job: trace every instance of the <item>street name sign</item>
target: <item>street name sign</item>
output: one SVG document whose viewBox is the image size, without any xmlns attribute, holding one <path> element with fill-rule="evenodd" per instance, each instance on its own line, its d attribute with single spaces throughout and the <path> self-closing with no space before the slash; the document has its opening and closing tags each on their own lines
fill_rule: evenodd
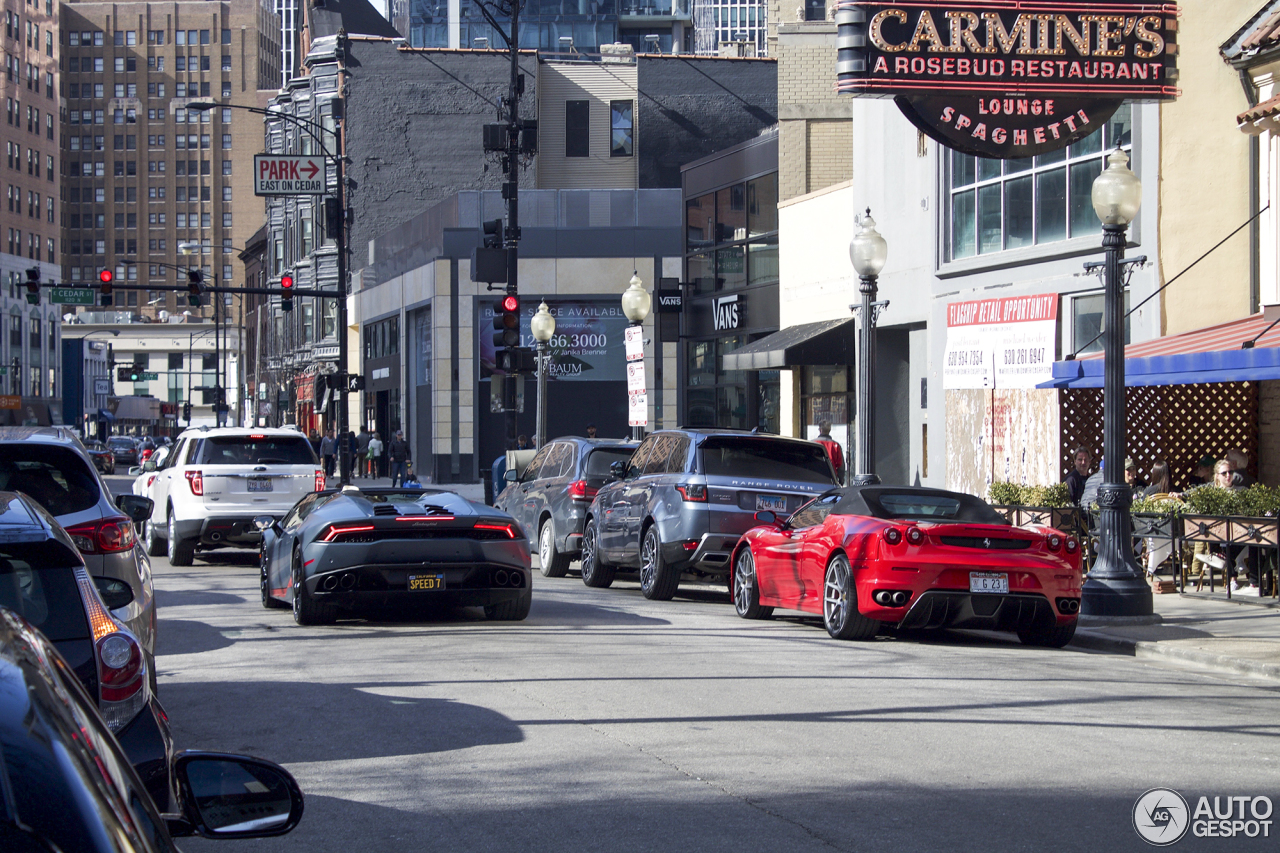
<svg viewBox="0 0 1280 853">
<path fill-rule="evenodd" d="M 300 156 L 260 154 L 254 156 L 254 193 L 258 196 L 297 195 L 326 195 L 326 173 L 324 158 L 316 156 Z"/>
<path fill-rule="evenodd" d="M 158 381 L 158 372 L 141 372 L 137 374 L 138 378 L 136 381 L 140 382 L 153 381 Z"/>
<path fill-rule="evenodd" d="M 52 304 L 94 305 L 94 290 L 86 288 L 50 288 L 50 300 Z"/>
</svg>

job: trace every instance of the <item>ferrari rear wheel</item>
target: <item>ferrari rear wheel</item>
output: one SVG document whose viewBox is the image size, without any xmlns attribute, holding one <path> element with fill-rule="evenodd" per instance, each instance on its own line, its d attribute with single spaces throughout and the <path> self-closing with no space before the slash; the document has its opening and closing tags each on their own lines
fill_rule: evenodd
<svg viewBox="0 0 1280 853">
<path fill-rule="evenodd" d="M 1052 625 L 1043 625 L 1028 629 L 1019 630 L 1017 634 L 1020 640 L 1024 645 L 1057 648 L 1065 647 L 1073 639 L 1078 621 L 1073 621 L 1069 624 L 1064 626 Z"/>
<path fill-rule="evenodd" d="M 167 540 L 158 534 L 154 521 L 149 519 L 143 524 L 143 531 L 145 547 L 147 555 L 151 557 L 167 556 Z"/>
<path fill-rule="evenodd" d="M 584 530 L 580 561 L 582 576 L 585 585 L 596 588 L 607 588 L 612 584 L 617 567 L 605 563 L 599 552 L 598 545 L 598 531 L 597 522 L 593 519 Z"/>
<path fill-rule="evenodd" d="M 731 583 L 731 591 L 736 611 L 740 617 L 747 619 L 768 619 L 772 617 L 774 608 L 770 606 L 761 606 L 759 599 L 759 593 L 753 557 L 749 547 L 744 547 L 740 552 L 735 562 Z"/>
<path fill-rule="evenodd" d="M 331 605 L 321 604 L 314 601 L 307 592 L 303 578 L 301 561 L 299 552 L 294 552 L 291 580 L 293 587 L 292 613 L 296 623 L 305 626 L 331 624 L 336 620 L 336 609 Z"/>
<path fill-rule="evenodd" d="M 858 610 L 855 584 L 847 557 L 838 553 L 832 559 L 827 569 L 824 586 L 824 624 L 831 638 L 845 640 L 868 640 L 874 638 L 880 626 L 879 621 L 864 616 Z"/>
<path fill-rule="evenodd" d="M 522 621 L 527 617 L 530 611 L 532 597 L 531 590 L 527 590 L 518 598 L 504 601 L 494 605 L 485 606 L 484 611 L 487 618 L 493 621 Z"/>
<path fill-rule="evenodd" d="M 679 583 L 679 573 L 663 558 L 661 542 L 656 524 L 650 526 L 645 532 L 641 549 L 640 581 L 642 594 L 649 600 L 669 600 L 675 596 Z"/>
<path fill-rule="evenodd" d="M 555 546 L 555 538 L 552 520 L 548 518 L 542 525 L 539 536 L 539 550 L 540 572 L 545 577 L 554 578 L 563 577 L 567 572 L 570 561 L 569 557 L 558 552 Z"/>
</svg>

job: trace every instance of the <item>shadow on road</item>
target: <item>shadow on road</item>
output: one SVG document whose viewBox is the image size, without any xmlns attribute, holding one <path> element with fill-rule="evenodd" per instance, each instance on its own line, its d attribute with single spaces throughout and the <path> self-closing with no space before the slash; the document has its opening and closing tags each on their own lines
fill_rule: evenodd
<svg viewBox="0 0 1280 853">
<path fill-rule="evenodd" d="M 235 640 L 226 637 L 220 629 L 203 622 L 192 620 L 174 620 L 161 618 L 157 627 L 157 643 L 156 654 L 160 656 L 196 654 L 213 651 L 234 645 Z M 164 669 L 164 662 L 162 658 L 158 664 L 162 674 Z"/>
<path fill-rule="evenodd" d="M 283 763 L 362 759 L 441 752 L 485 745 L 519 743 L 524 737 L 520 727 L 508 717 L 485 707 L 443 699 L 374 694 L 352 684 L 326 684 L 306 682 L 255 681 L 251 682 L 192 682 L 163 684 L 159 693 L 175 730 L 175 744 L 181 748 L 206 748 L 258 754 Z M 388 694 L 403 686 L 406 693 L 421 693 L 419 685 L 380 685 L 376 688 Z M 201 731 L 194 733 L 187 727 L 197 721 Z"/>
<path fill-rule="evenodd" d="M 203 606 L 218 605 L 233 605 L 245 603 L 248 599 L 238 594 L 202 590 L 156 590 L 156 600 L 159 607 Z"/>
</svg>

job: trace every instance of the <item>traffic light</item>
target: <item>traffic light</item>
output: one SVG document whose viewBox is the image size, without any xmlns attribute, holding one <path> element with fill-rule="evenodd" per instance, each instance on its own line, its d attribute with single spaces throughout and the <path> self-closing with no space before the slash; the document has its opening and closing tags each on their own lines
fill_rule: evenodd
<svg viewBox="0 0 1280 853">
<path fill-rule="evenodd" d="M 136 382 L 141 381 L 141 371 L 136 365 L 117 368 L 117 381 L 124 382 Z"/>
<path fill-rule="evenodd" d="M 109 269 L 103 268 L 99 274 L 101 301 L 102 306 L 110 306 L 113 304 L 112 291 L 114 276 L 113 272 Z"/>
<path fill-rule="evenodd" d="M 26 270 L 27 296 L 27 301 L 32 304 L 39 304 L 40 298 L 40 276 L 41 274 L 39 266 L 35 266 Z"/>
<path fill-rule="evenodd" d="M 201 271 L 194 269 L 189 269 L 187 273 L 188 281 L 188 297 L 189 305 L 193 307 L 199 307 L 203 304 L 202 297 L 207 288 L 203 281 Z"/>
<path fill-rule="evenodd" d="M 517 347 L 520 342 L 519 319 L 519 298 L 514 294 L 507 294 L 498 305 L 493 320 L 493 342 L 496 357 L 500 360 L 502 356 L 502 349 Z"/>
<path fill-rule="evenodd" d="M 284 275 L 281 279 L 281 310 L 285 312 L 289 312 L 293 310 L 293 293 L 294 281 L 292 276 Z"/>
<path fill-rule="evenodd" d="M 343 213 L 341 201 L 338 197 L 325 197 L 325 218 L 326 238 L 337 240 L 340 236 L 343 223 Z"/>
<path fill-rule="evenodd" d="M 191 419 L 192 407 L 190 402 L 185 402 L 183 405 L 183 412 L 182 410 L 183 419 L 189 423 Z"/>
<path fill-rule="evenodd" d="M 482 222 L 483 236 L 483 243 L 485 248 L 501 248 L 503 240 L 502 234 L 503 220 L 499 218 Z"/>
</svg>

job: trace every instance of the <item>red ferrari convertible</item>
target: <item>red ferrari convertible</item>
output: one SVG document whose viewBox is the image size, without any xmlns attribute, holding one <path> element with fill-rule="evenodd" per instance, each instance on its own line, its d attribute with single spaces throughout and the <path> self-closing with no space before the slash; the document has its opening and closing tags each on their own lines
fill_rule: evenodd
<svg viewBox="0 0 1280 853">
<path fill-rule="evenodd" d="M 1016 528 L 986 503 L 974 496 L 935 489 L 876 485 L 833 489 L 807 503 L 783 522 L 767 511 L 756 514 L 762 525 L 747 531 L 733 554 L 732 595 L 738 615 L 750 619 L 768 618 L 776 607 L 821 614 L 829 634 L 836 639 L 871 639 L 883 625 L 905 628 L 976 628 L 1015 632 L 1024 644 L 1061 647 L 1071 641 L 1077 624 L 1082 582 L 1080 545 L 1074 538 L 1048 527 Z"/>
</svg>

